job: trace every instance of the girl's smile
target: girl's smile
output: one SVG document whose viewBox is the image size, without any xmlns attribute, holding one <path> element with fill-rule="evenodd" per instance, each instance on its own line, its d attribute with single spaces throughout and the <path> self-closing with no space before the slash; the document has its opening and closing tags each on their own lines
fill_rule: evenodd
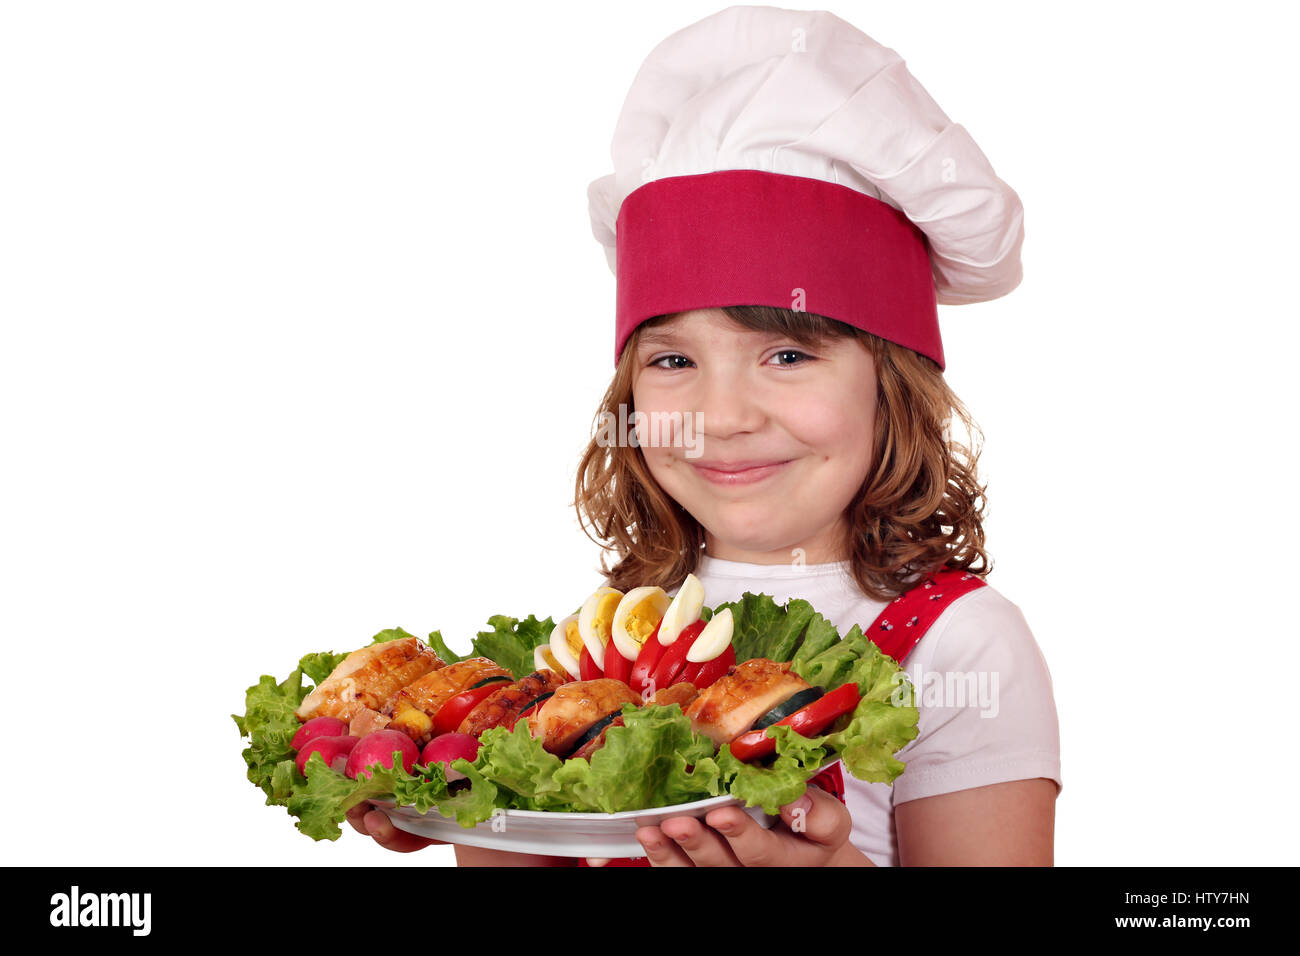
<svg viewBox="0 0 1300 956">
<path fill-rule="evenodd" d="M 726 486 L 749 485 L 763 480 L 775 474 L 787 464 L 788 460 L 764 464 L 760 463 L 723 463 L 691 462 L 692 466 L 707 480 L 715 484 Z"/>
</svg>

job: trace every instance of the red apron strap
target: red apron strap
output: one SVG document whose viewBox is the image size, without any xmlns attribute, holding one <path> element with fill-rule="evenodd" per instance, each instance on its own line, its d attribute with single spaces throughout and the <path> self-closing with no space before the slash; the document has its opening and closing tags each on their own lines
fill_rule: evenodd
<svg viewBox="0 0 1300 956">
<path fill-rule="evenodd" d="M 943 568 L 915 585 L 888 605 L 870 626 L 866 634 L 882 651 L 901 665 L 931 626 L 953 601 L 987 583 L 981 577 L 959 569 Z M 811 782 L 845 802 L 842 762 L 837 760 L 814 775 Z"/>
<path fill-rule="evenodd" d="M 960 569 L 943 568 L 912 587 L 885 607 L 870 627 L 866 636 L 901 666 L 912 650 L 944 611 L 958 598 L 986 584 L 985 580 L 978 575 Z"/>
</svg>

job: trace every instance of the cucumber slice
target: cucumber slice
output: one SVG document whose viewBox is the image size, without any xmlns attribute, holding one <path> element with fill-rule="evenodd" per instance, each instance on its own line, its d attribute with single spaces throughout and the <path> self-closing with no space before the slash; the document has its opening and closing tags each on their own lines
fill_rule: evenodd
<svg viewBox="0 0 1300 956">
<path fill-rule="evenodd" d="M 755 721 L 750 730 L 760 730 L 777 723 L 781 720 L 825 695 L 825 691 L 820 687 L 812 687 L 801 691 L 774 707 Z"/>
</svg>

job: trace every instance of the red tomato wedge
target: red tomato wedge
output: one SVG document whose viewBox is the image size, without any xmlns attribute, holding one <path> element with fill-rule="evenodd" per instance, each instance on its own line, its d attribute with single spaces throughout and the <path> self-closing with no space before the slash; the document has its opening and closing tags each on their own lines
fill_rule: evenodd
<svg viewBox="0 0 1300 956">
<path fill-rule="evenodd" d="M 700 620 L 687 626 L 672 644 L 664 650 L 651 674 L 650 682 L 657 691 L 669 687 L 679 679 L 679 675 L 688 663 L 685 658 L 690 647 L 705 627 L 707 622 Z"/>
<path fill-rule="evenodd" d="M 628 681 L 630 687 L 639 694 L 643 693 L 659 660 L 666 649 L 658 640 L 659 624 L 644 643 L 631 669 Z"/>
<path fill-rule="evenodd" d="M 852 712 L 861 700 L 856 684 L 848 683 L 822 697 L 778 722 L 777 725 L 790 726 L 795 732 L 807 737 L 815 736 L 844 714 Z M 765 757 L 775 751 L 775 739 L 767 735 L 766 728 L 744 733 L 729 744 L 733 756 L 742 761 L 749 761 Z"/>
<path fill-rule="evenodd" d="M 734 647 L 730 645 L 719 656 L 710 661 L 698 662 L 688 662 L 685 668 L 676 680 L 690 682 L 699 690 L 705 689 L 726 673 L 736 662 Z"/>
<path fill-rule="evenodd" d="M 605 648 L 604 665 L 604 677 L 619 680 L 625 683 L 630 683 L 629 679 L 633 662 L 624 657 L 612 640 Z"/>
<path fill-rule="evenodd" d="M 590 653 L 589 649 L 584 646 L 579 659 L 579 663 L 580 679 L 584 681 L 599 679 L 604 676 L 601 668 L 597 666 Z"/>
<path fill-rule="evenodd" d="M 447 700 L 437 712 L 433 720 L 433 734 L 438 735 L 455 731 L 468 713 L 487 696 L 508 685 L 509 681 L 496 681 L 489 684 L 466 691 Z"/>
</svg>

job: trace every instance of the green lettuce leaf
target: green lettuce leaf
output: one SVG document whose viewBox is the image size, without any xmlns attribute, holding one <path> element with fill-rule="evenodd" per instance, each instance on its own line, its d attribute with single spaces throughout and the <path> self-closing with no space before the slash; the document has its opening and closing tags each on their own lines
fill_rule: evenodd
<svg viewBox="0 0 1300 956">
<path fill-rule="evenodd" d="M 555 779 L 573 799 L 576 808 L 613 812 L 663 806 L 712 796 L 720 793 L 712 742 L 692 730 L 679 705 L 637 707 L 627 703 L 623 709 L 624 726 L 611 726 L 606 733 L 605 742 L 589 759 L 567 759 L 555 774 Z"/>
<path fill-rule="evenodd" d="M 292 761 L 295 755 L 289 743 L 301 725 L 294 713 L 310 689 L 302 685 L 302 668 L 294 670 L 285 681 L 277 683 L 273 676 L 264 675 L 246 691 L 246 711 L 243 716 L 231 715 L 242 735 L 250 737 L 250 746 L 242 751 L 247 767 L 247 778 L 266 793 L 268 804 L 280 803 L 284 785 L 273 786 L 273 778 L 277 765 L 286 760 Z"/>
<path fill-rule="evenodd" d="M 445 643 L 439 631 L 435 631 L 429 634 L 426 642 L 446 665 L 467 659 L 465 655 L 460 655 L 450 650 Z"/>
<path fill-rule="evenodd" d="M 537 646 L 548 643 L 550 634 L 556 623 L 549 617 L 540 621 L 533 614 L 523 621 L 503 615 L 490 617 L 488 623 L 492 630 L 479 632 L 473 642 L 475 655 L 489 658 L 511 673 L 516 680 L 521 679 L 534 671 L 534 651 Z"/>
</svg>

